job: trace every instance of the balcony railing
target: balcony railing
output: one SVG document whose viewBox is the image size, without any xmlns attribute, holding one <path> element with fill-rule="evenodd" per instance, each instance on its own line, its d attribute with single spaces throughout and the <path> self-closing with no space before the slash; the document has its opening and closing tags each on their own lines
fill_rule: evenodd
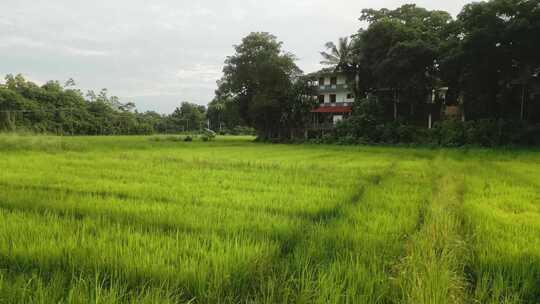
<svg viewBox="0 0 540 304">
<path fill-rule="evenodd" d="M 317 86 L 319 92 L 331 92 L 344 91 L 349 90 L 349 86 L 346 84 L 337 84 L 335 85 L 321 85 Z"/>
<path fill-rule="evenodd" d="M 353 106 L 353 102 L 337 102 L 335 103 L 322 103 L 318 106 L 322 108 L 333 107 L 346 107 Z"/>
</svg>

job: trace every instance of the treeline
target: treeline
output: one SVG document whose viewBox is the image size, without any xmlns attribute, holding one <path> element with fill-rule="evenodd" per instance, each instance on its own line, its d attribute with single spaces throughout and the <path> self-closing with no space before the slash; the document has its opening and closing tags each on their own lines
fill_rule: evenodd
<svg viewBox="0 0 540 304">
<path fill-rule="evenodd" d="M 0 131 L 7 132 L 22 131 L 63 135 L 129 135 L 163 133 L 171 133 L 199 131 L 208 127 L 208 119 L 207 114 L 212 118 L 210 122 L 224 133 L 245 133 L 251 130 L 237 126 L 242 124 L 240 119 L 234 118 L 234 113 L 222 118 L 215 116 L 222 112 L 212 109 L 208 114 L 206 107 L 185 101 L 168 116 L 151 111 L 141 113 L 137 111 L 133 103 L 121 103 L 118 97 L 110 96 L 105 88 L 99 92 L 90 91 L 85 94 L 75 87 L 75 82 L 71 79 L 62 85 L 57 81 L 50 81 L 41 86 L 26 80 L 21 74 L 16 76 L 6 75 L 4 84 L 0 84 Z"/>
<path fill-rule="evenodd" d="M 466 5 L 455 20 L 444 11 L 430 11 L 409 4 L 393 10 L 364 10 L 360 19 L 369 23 L 369 27 L 358 31 L 349 42 L 343 38 L 337 47 L 330 45 L 331 52 L 323 54 L 335 67 L 345 71 L 350 79 L 357 80 L 355 87 L 357 96 L 368 96 L 357 100 L 352 117 L 338 126 L 332 140 L 340 142 L 419 143 L 448 146 L 475 145 L 489 146 L 506 145 L 540 145 L 540 1 L 493 0 Z M 457 108 L 459 114 L 454 117 L 435 117 L 448 107 Z M 427 130 L 426 115 L 421 113 L 435 113 L 433 118 L 437 121 L 432 129 Z M 445 90 L 443 103 L 439 105 L 432 93 L 441 89 Z M 395 109 L 393 115 L 389 115 L 384 106 Z M 433 111 L 433 107 L 437 107 L 438 113 Z"/>
<path fill-rule="evenodd" d="M 444 11 L 424 9 L 415 5 L 405 5 L 395 9 L 364 9 L 358 18 L 368 24 L 367 28 L 361 28 L 349 37 L 340 39 L 338 44 L 327 43 L 327 51 L 321 53 L 325 64 L 339 72 L 346 74 L 356 99 L 353 114 L 332 135 L 338 139 L 343 137 L 353 142 L 402 142 L 401 137 L 416 143 L 415 138 L 439 143 L 447 141 L 439 138 L 447 133 L 456 134 L 457 140 L 450 140 L 453 145 L 472 142 L 483 144 L 473 138 L 491 137 L 490 143 L 534 142 L 534 126 L 540 122 L 540 0 L 490 0 L 466 5 L 456 19 Z M 216 100 L 225 100 L 237 107 L 241 118 L 256 129 L 261 139 L 289 140 L 299 136 L 296 130 L 309 127 L 310 117 L 309 109 L 316 103 L 308 84 L 316 80 L 302 74 L 294 62 L 295 56 L 283 50 L 276 37 L 266 33 L 251 33 L 237 46 L 235 54 L 226 59 L 223 79 L 219 83 Z M 428 128 L 427 113 L 435 112 L 433 106 L 438 106 L 441 114 L 445 107 L 459 108 L 459 114 L 451 124 L 443 115 L 433 117 L 440 136 L 432 140 L 431 136 L 421 136 L 410 130 Z M 502 140 L 507 132 L 519 132 L 518 140 Z M 433 95 L 443 89 L 445 93 L 443 104 Z M 399 135 L 402 129 L 413 135 Z"/>
<path fill-rule="evenodd" d="M 490 0 L 466 5 L 456 19 L 444 11 L 424 9 L 415 5 L 405 5 L 395 9 L 366 9 L 359 13 L 359 19 L 368 25 L 336 43 L 326 43 L 327 50 L 321 53 L 324 65 L 346 75 L 355 97 L 353 113 L 334 130 L 325 134 L 327 140 L 337 142 L 429 143 L 447 145 L 476 144 L 487 145 L 518 144 L 540 144 L 540 40 L 540 0 Z M 61 134 L 140 134 L 180 132 L 208 128 L 223 133 L 240 133 L 254 129 L 259 139 L 284 141 L 302 139 L 313 120 L 311 111 L 317 106 L 316 75 L 305 75 L 296 64 L 296 57 L 285 50 L 276 37 L 268 33 L 257 32 L 246 36 L 235 48 L 235 53 L 226 58 L 222 77 L 219 81 L 214 100 L 206 107 L 185 102 L 168 116 L 152 112 L 139 113 L 131 102 L 124 104 L 105 90 L 84 94 L 69 82 L 64 85 L 51 81 L 39 87 L 20 76 L 7 75 L 5 84 L 0 85 L 0 131 L 27 129 L 31 131 Z M 451 107 L 459 110 L 455 118 L 445 117 L 445 110 Z"/>
</svg>

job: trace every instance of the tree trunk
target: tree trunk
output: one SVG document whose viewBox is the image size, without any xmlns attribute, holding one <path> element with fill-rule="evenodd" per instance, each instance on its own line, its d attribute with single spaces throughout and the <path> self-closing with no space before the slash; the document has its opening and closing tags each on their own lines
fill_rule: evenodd
<svg viewBox="0 0 540 304">
<path fill-rule="evenodd" d="M 462 122 L 465 122 L 466 120 L 466 112 L 464 100 L 463 92 L 461 92 L 459 93 L 458 102 L 459 106 L 460 104 L 461 110 L 461 118 Z"/>
<path fill-rule="evenodd" d="M 524 120 L 525 118 L 525 101 L 526 89 L 525 85 L 522 85 L 522 89 L 521 104 L 520 116 L 521 120 Z"/>
<path fill-rule="evenodd" d="M 398 115 L 398 97 L 399 99 L 398 95 L 397 88 L 394 92 L 394 120 L 397 121 Z"/>
</svg>

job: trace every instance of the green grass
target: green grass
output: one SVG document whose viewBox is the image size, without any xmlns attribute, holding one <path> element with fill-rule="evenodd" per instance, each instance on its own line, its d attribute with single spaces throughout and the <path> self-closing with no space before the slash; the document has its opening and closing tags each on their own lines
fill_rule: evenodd
<svg viewBox="0 0 540 304">
<path fill-rule="evenodd" d="M 0 135 L 0 303 L 540 303 L 540 153 L 532 151 L 442 150 L 403 148 L 257 144 L 248 137 L 221 137 L 215 142 L 182 142 L 169 137 L 50 137 Z"/>
</svg>

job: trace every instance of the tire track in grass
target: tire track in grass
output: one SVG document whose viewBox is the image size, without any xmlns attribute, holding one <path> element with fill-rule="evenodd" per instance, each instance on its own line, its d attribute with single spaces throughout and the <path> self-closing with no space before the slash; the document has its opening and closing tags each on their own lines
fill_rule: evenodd
<svg viewBox="0 0 540 304">
<path fill-rule="evenodd" d="M 214 207 L 215 203 L 205 201 L 198 199 L 194 196 L 190 198 L 185 198 L 181 199 L 155 195 L 147 197 L 142 197 L 135 195 L 116 191 L 94 190 L 82 190 L 65 187 L 42 185 L 16 184 L 0 181 L 0 187 L 4 187 L 9 189 L 13 192 L 24 192 L 28 193 L 32 192 L 44 195 L 53 196 L 61 200 L 66 198 L 78 196 L 96 199 L 102 201 L 109 200 L 113 200 L 118 202 L 136 204 L 144 204 L 150 202 L 179 207 L 184 206 L 207 207 Z M 303 211 L 285 210 L 271 206 L 257 205 L 250 206 L 228 205 L 226 209 L 242 212 L 257 212 L 262 211 L 273 215 L 290 218 L 303 218 L 310 220 L 315 216 Z M 2 204 L 1 199 L 5 197 L 0 195 L 0 204 Z M 324 213 L 316 216 L 323 217 Z"/>
<path fill-rule="evenodd" d="M 369 175 L 366 177 L 361 177 L 356 190 L 352 194 L 348 199 L 340 202 L 331 209 L 323 209 L 310 216 L 306 215 L 300 215 L 301 218 L 305 218 L 308 222 L 308 226 L 295 234 L 284 244 L 282 251 L 282 257 L 288 257 L 300 243 L 305 242 L 307 237 L 311 236 L 313 228 L 317 226 L 327 226 L 345 216 L 345 212 L 348 207 L 353 206 L 361 200 L 368 186 L 379 186 L 383 180 L 389 177 L 392 173 L 397 163 L 392 163 L 384 168 L 381 173 L 377 173 Z"/>
<path fill-rule="evenodd" d="M 360 179 L 356 189 L 352 194 L 349 199 L 342 201 L 334 208 L 330 210 L 323 210 L 311 217 L 311 222 L 315 224 L 327 225 L 346 216 L 345 211 L 350 207 L 359 203 L 364 195 L 365 192 L 368 187 L 376 187 L 380 186 L 382 182 L 390 177 L 395 171 L 396 163 L 392 162 L 379 173 L 374 173 Z"/>
<path fill-rule="evenodd" d="M 463 218 L 462 213 L 463 195 L 465 187 L 463 179 L 458 175 L 450 173 L 443 174 L 439 172 L 446 172 L 448 168 L 442 168 L 436 162 L 433 167 L 434 174 L 439 174 L 432 184 L 433 190 L 432 198 L 422 210 L 422 214 L 419 218 L 418 231 L 410 237 L 406 255 L 399 266 L 396 281 L 401 294 L 400 303 L 467 303 L 467 285 L 469 280 L 467 263 L 468 259 L 468 252 L 466 239 L 463 229 Z"/>
<path fill-rule="evenodd" d="M 53 193 L 60 196 L 78 195 L 91 197 L 102 200 L 111 198 L 120 201 L 125 201 L 142 200 L 138 196 L 126 193 L 102 190 L 83 190 L 75 189 L 63 186 L 36 185 L 26 184 L 20 184 L 5 182 L 0 182 L 0 187 L 4 187 L 13 191 L 26 191 L 30 192 L 33 191 L 47 193 Z M 173 204 L 175 201 L 167 197 L 153 196 L 149 198 L 155 202 Z"/>
<path fill-rule="evenodd" d="M 340 224 L 347 216 L 347 212 L 361 201 L 368 187 L 378 187 L 395 172 L 396 163 L 394 161 L 377 173 L 361 176 L 356 189 L 348 199 L 341 201 L 332 208 L 319 211 L 307 219 L 305 228 L 297 231 L 282 243 L 281 252 L 275 259 L 274 266 L 269 269 L 266 280 L 259 291 L 255 296 L 255 302 L 273 303 L 282 302 L 310 303 L 315 301 L 316 294 L 308 294 L 317 292 L 318 286 L 324 278 L 332 263 L 343 258 L 327 241 L 333 241 L 320 235 L 319 231 L 332 230 Z M 318 252 L 312 252 L 310 248 L 316 248 Z M 311 290 L 306 296 L 306 288 Z"/>
</svg>

